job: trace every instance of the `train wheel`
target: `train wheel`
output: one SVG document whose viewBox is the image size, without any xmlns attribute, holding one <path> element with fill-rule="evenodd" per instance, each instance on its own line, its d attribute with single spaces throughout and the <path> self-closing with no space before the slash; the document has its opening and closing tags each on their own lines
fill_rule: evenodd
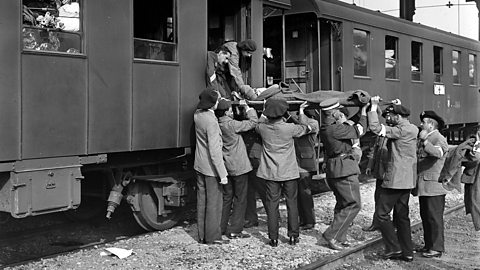
<svg viewBox="0 0 480 270">
<path fill-rule="evenodd" d="M 150 183 L 146 182 L 138 182 L 134 184 L 138 186 L 138 204 L 141 211 L 134 211 L 133 213 L 134 217 L 138 223 L 141 227 L 148 231 L 162 230 L 166 230 L 176 225 L 181 215 L 177 212 L 170 213 L 165 216 L 158 216 L 158 201 L 157 196 L 154 191 Z"/>
</svg>

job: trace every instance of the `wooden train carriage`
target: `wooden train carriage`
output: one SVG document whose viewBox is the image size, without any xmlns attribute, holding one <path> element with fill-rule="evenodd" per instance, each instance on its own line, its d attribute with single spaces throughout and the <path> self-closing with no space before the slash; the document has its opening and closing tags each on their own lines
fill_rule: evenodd
<svg viewBox="0 0 480 270">
<path fill-rule="evenodd" d="M 175 211 L 185 204 L 187 193 L 185 185 L 190 176 L 180 173 L 190 150 L 193 116 L 199 94 L 205 86 L 204 75 L 207 50 L 213 50 L 217 43 L 230 39 L 241 40 L 248 38 L 259 40 L 258 47 L 262 47 L 262 28 L 256 23 L 262 21 L 263 3 L 270 0 L 168 0 L 164 1 L 148 0 L 74 0 L 68 1 L 46 0 L 1 0 L 0 5 L 0 89 L 0 212 L 6 212 L 17 218 L 77 208 L 85 194 L 106 198 L 104 192 L 111 188 L 108 211 L 112 211 L 123 195 L 127 196 L 139 224 L 148 230 L 163 229 L 173 225 Z M 262 49 L 254 53 L 251 70 L 246 76 L 248 82 L 255 86 L 262 86 Z M 290 1 L 276 0 L 269 4 L 276 7 L 287 8 Z"/>
<path fill-rule="evenodd" d="M 0 31 L 2 35 L 0 42 L 0 89 L 0 170 L 4 173 L 1 180 L 0 211 L 11 212 L 13 216 L 20 217 L 74 208 L 80 203 L 80 180 L 83 176 L 80 168 L 93 164 L 116 165 L 111 162 L 122 162 L 124 166 L 150 158 L 148 162 L 164 160 L 184 153 L 184 148 L 190 145 L 191 118 L 204 82 L 203 74 L 207 39 L 207 0 L 157 1 L 105 0 L 100 1 L 78 0 L 68 5 L 56 6 L 55 1 L 5 0 L 0 2 Z M 147 151 L 162 149 L 159 153 Z"/>
<path fill-rule="evenodd" d="M 246 81 L 255 87 L 266 86 L 284 80 L 309 92 L 325 89 L 341 91 L 363 89 L 386 98 L 399 98 L 412 109 L 414 122 L 418 123 L 417 115 L 424 109 L 433 109 L 445 116 L 448 124 L 478 123 L 479 110 L 478 79 L 479 42 L 332 0 L 165 0 L 74 0 L 66 2 L 53 0 L 1 0 L 0 7 L 0 128 L 0 212 L 8 212 L 16 218 L 77 208 L 86 190 L 103 199 L 105 189 L 110 187 L 109 212 L 126 195 L 139 224 L 148 230 L 163 229 L 173 225 L 175 212 L 185 203 L 187 176 L 176 171 L 183 163 L 191 145 L 192 116 L 198 100 L 198 93 L 203 89 L 206 52 L 227 40 L 255 39 L 258 49 L 253 55 L 250 69 L 244 72 Z"/>
<path fill-rule="evenodd" d="M 270 10 L 264 24 L 264 46 L 277 53 L 273 58 L 266 60 L 266 84 L 283 80 L 289 81 L 293 79 L 299 86 L 309 92 L 320 89 L 344 91 L 358 89 L 363 89 L 374 95 L 378 94 L 386 100 L 400 98 L 405 106 L 411 108 L 412 112 L 411 120 L 416 124 L 420 123 L 418 115 L 424 110 L 434 110 L 444 117 L 448 125 L 478 125 L 480 117 L 480 102 L 478 74 L 480 46 L 479 42 L 446 32 L 335 0 L 292 1 L 292 8 L 283 12 Z"/>
</svg>

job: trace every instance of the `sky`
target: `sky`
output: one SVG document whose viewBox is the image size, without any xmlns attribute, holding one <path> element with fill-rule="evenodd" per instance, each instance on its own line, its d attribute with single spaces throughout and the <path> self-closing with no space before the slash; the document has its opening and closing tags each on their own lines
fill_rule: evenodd
<svg viewBox="0 0 480 270">
<path fill-rule="evenodd" d="M 467 2 L 464 0 L 416 0 L 416 9 L 413 21 L 449 32 L 467 37 L 472 39 L 479 40 L 479 26 L 478 11 L 475 2 Z M 400 0 L 339 0 L 350 4 L 354 3 L 358 6 L 374 10 L 379 10 L 384 13 L 397 17 L 399 16 L 399 6 Z M 449 2 L 454 5 L 449 8 L 447 5 Z"/>
</svg>

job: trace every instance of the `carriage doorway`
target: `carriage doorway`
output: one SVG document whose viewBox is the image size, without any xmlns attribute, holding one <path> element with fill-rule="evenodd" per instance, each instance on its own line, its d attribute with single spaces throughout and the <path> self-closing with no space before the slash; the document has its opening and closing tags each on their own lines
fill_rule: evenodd
<svg viewBox="0 0 480 270">
<path fill-rule="evenodd" d="M 249 7 L 241 2 L 245 1 L 237 0 L 226 1 L 222 0 L 208 0 L 208 42 L 207 47 L 209 51 L 213 51 L 225 42 L 234 40 L 238 41 L 246 38 L 249 36 L 248 29 L 248 17 Z"/>
<path fill-rule="evenodd" d="M 323 90 L 330 90 L 343 91 L 343 83 L 342 48 L 342 26 L 341 22 L 323 19 L 320 19 L 319 23 L 320 27 L 320 88 Z"/>
<path fill-rule="evenodd" d="M 264 38 L 263 40 L 265 49 L 264 56 L 266 63 L 266 86 L 283 81 L 289 84 L 291 89 L 294 90 L 299 89 L 304 92 L 311 92 L 319 89 L 319 85 L 318 72 L 318 54 L 317 29 L 316 16 L 312 14 L 268 16 L 264 16 Z M 277 15 L 278 13 L 272 15 Z"/>
</svg>

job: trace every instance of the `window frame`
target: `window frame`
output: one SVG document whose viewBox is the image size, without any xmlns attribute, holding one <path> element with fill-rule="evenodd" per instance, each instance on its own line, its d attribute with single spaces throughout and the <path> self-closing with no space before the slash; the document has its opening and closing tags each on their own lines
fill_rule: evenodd
<svg viewBox="0 0 480 270">
<path fill-rule="evenodd" d="M 132 53 L 133 61 L 136 62 L 163 63 L 161 64 L 174 64 L 174 65 L 178 64 L 178 5 L 177 0 L 172 0 L 172 16 L 173 16 L 172 20 L 173 42 L 157 40 L 152 39 L 140 38 L 135 37 L 135 1 L 143 1 L 141 0 L 133 0 L 132 3 L 132 25 L 132 48 L 133 52 Z M 172 45 L 173 49 L 173 53 L 172 60 L 158 59 L 144 58 L 135 56 L 135 44 L 134 46 L 136 40 L 139 41 L 152 42 L 150 43 L 159 44 Z"/>
<path fill-rule="evenodd" d="M 434 83 L 443 83 L 444 67 L 444 58 L 443 54 L 444 48 L 440 46 L 434 45 L 433 46 L 433 71 L 434 78 L 433 79 Z M 435 69 L 436 58 L 435 56 L 436 54 L 435 49 L 438 48 L 439 50 L 439 55 L 438 53 L 439 58 L 438 60 L 439 64 L 438 66 L 440 70 L 438 74 Z"/>
<path fill-rule="evenodd" d="M 84 18 L 84 0 L 75 0 L 79 5 L 79 12 L 78 16 L 79 24 L 79 30 L 75 31 L 63 30 L 59 28 L 43 27 L 24 24 L 23 19 L 23 12 L 21 15 L 22 20 L 21 27 L 21 52 L 24 54 L 52 55 L 66 56 L 71 57 L 80 57 L 84 58 L 86 55 Z M 64 51 L 49 50 L 33 49 L 26 48 L 25 43 L 24 37 L 24 33 L 25 29 L 30 29 L 39 31 L 42 30 L 47 33 L 60 33 L 79 36 L 79 48 L 80 52 L 71 53 Z M 47 8 L 34 8 L 43 11 L 47 12 L 50 10 Z M 21 3 L 23 7 L 24 5 L 23 0 Z M 32 8 L 28 9 L 32 10 Z"/>
<path fill-rule="evenodd" d="M 363 32 L 366 34 L 365 39 L 365 45 L 366 47 L 364 51 L 366 54 L 366 62 L 365 73 L 367 74 L 356 74 L 355 62 L 355 51 L 353 51 L 353 48 L 358 48 L 356 43 L 355 45 L 355 39 L 354 37 L 352 41 L 352 54 L 353 60 L 352 58 L 353 69 L 353 73 L 354 77 L 361 78 L 370 78 L 370 62 L 371 58 L 370 47 L 371 49 L 370 40 L 371 33 L 370 31 L 359 28 L 353 28 L 352 31 L 352 35 L 355 37 L 355 31 Z M 359 46 L 362 45 L 361 43 Z"/>
<path fill-rule="evenodd" d="M 394 36 L 390 35 L 385 35 L 384 40 L 384 61 L 385 65 L 384 67 L 385 71 L 384 75 L 386 80 L 399 80 L 399 56 L 398 58 L 399 50 L 399 37 Z M 394 54 L 395 58 L 387 58 L 386 55 L 387 47 L 386 49 L 387 43 L 387 38 L 391 38 L 394 42 Z M 387 66 L 387 61 L 392 61 L 395 63 L 394 68 L 395 74 L 394 72 L 395 77 L 393 78 L 387 77 L 387 69 L 386 64 Z"/>
<path fill-rule="evenodd" d="M 452 49 L 452 56 L 451 54 L 452 60 L 452 84 L 457 85 L 461 85 L 462 83 L 462 78 L 461 74 L 462 74 L 461 70 L 462 64 L 462 58 L 461 60 L 462 55 L 461 51 L 457 49 Z M 458 63 L 454 64 L 454 55 L 455 51 L 457 53 L 457 57 L 456 58 L 457 62 Z M 457 75 L 454 75 L 453 73 L 454 69 L 456 69 Z"/>
<path fill-rule="evenodd" d="M 423 82 L 424 78 L 423 77 L 424 64 L 423 57 L 423 43 L 419 41 L 413 40 L 412 40 L 410 44 L 410 50 L 411 54 L 410 65 L 411 66 L 410 71 L 410 77 L 411 81 L 416 82 Z M 418 57 L 419 63 L 418 65 L 419 71 L 413 71 L 412 68 L 414 66 L 413 63 L 414 58 L 413 57 L 413 48 L 414 48 L 413 44 L 418 44 Z M 414 79 L 414 74 L 418 74 L 418 81 L 415 77 Z"/>
<path fill-rule="evenodd" d="M 469 86 L 476 86 L 478 85 L 478 81 L 477 56 L 475 53 L 471 52 L 469 52 L 468 55 L 468 64 L 469 82 L 468 80 Z M 474 72 L 473 77 L 470 76 L 470 64 L 471 62 L 470 57 L 473 56 L 473 62 Z M 472 85 L 472 80 L 473 78 L 473 83 Z"/>
</svg>

